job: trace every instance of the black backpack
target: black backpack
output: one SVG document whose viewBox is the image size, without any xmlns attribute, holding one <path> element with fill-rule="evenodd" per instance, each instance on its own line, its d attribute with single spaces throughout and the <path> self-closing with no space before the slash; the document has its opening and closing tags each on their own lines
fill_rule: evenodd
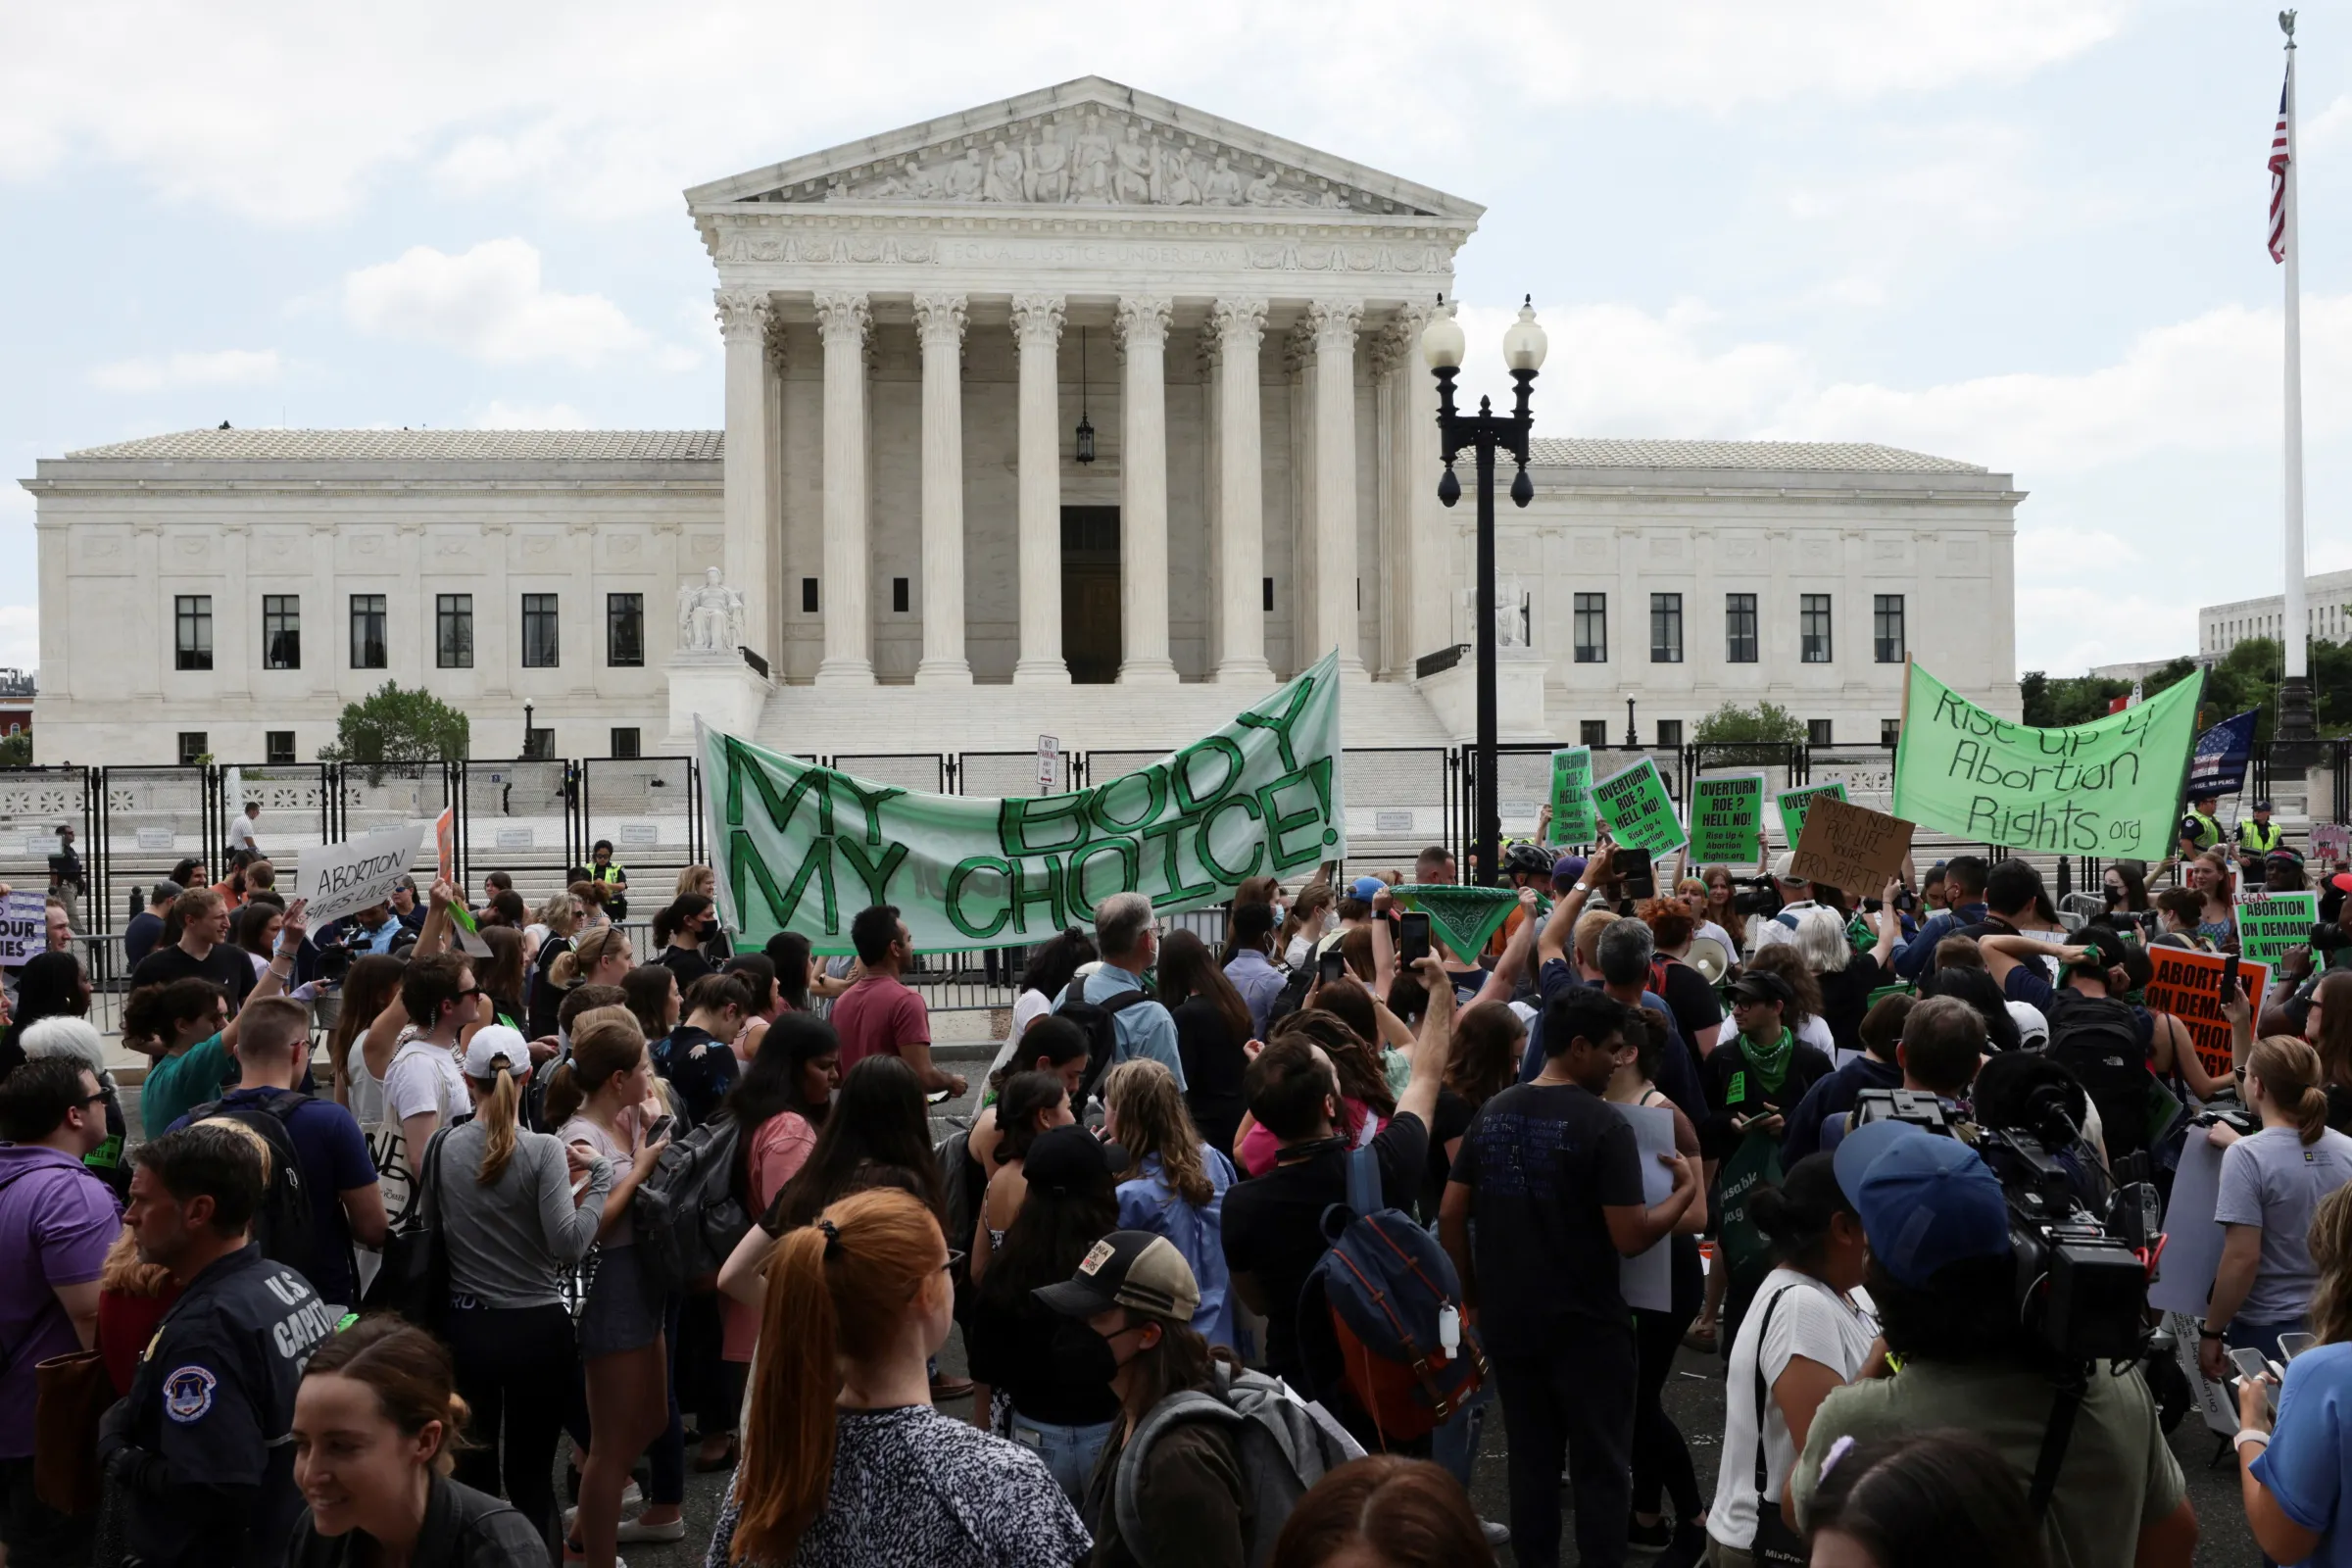
<svg viewBox="0 0 2352 1568">
<path fill-rule="evenodd" d="M 312 1200 L 290 1131 L 290 1117 L 311 1099 L 298 1092 L 286 1091 L 235 1104 L 217 1100 L 188 1112 L 188 1125 L 209 1121 L 232 1122 L 255 1133 L 270 1149 L 270 1175 L 253 1221 L 252 1236 L 266 1257 L 294 1270 L 315 1285 L 318 1255 Z"/>
<path fill-rule="evenodd" d="M 1097 1004 L 1083 1000 L 1083 981 L 1074 981 L 1065 1001 L 1055 1009 L 1055 1014 L 1076 1024 L 1088 1039 L 1089 1062 L 1079 1093 L 1072 1098 L 1072 1110 L 1081 1114 L 1114 1057 L 1118 1043 L 1114 1019 L 1122 1010 L 1153 1000 L 1141 988 L 1117 993 Z"/>
<path fill-rule="evenodd" d="M 753 1219 L 745 1210 L 736 1180 L 740 1138 L 734 1118 L 721 1113 L 709 1123 L 671 1139 L 632 1197 L 630 1209 L 642 1269 L 663 1290 L 676 1290 L 716 1272 L 749 1230 Z"/>
<path fill-rule="evenodd" d="M 2146 1150 L 2150 1078 L 2147 1048 L 2139 1038 L 2137 1010 L 2121 1000 L 2063 990 L 2054 995 L 2049 1013 L 2050 1036 L 2045 1054 L 2067 1068 L 2080 1081 L 2098 1113 L 2109 1159 Z"/>
</svg>

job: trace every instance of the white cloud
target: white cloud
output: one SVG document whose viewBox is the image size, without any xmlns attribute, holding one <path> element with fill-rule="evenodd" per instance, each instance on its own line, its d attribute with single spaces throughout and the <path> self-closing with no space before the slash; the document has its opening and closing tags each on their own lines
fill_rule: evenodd
<svg viewBox="0 0 2352 1568">
<path fill-rule="evenodd" d="M 0 605 L 0 666 L 29 670 L 37 667 L 39 657 L 37 606 L 28 605 Z"/>
<path fill-rule="evenodd" d="M 222 350 L 205 353 L 177 353 L 163 357 L 140 357 L 94 367 L 86 375 L 90 383 L 102 390 L 128 393 L 145 393 L 195 385 L 247 385 L 276 380 L 282 367 L 276 351 Z"/>
<path fill-rule="evenodd" d="M 368 334 L 435 343 L 491 365 L 514 365 L 552 360 L 587 368 L 613 355 L 645 349 L 651 341 L 613 303 L 600 295 L 556 293 L 542 286 L 540 252 L 518 237 L 484 242 L 455 256 L 419 244 L 394 261 L 354 270 L 344 281 L 344 311 L 352 325 Z"/>
<path fill-rule="evenodd" d="M 1940 0 L 1935 5 L 1887 6 L 1877 0 L 1687 0 L 1673 8 L 1503 0 L 1481 15 L 1483 37 L 1508 41 L 1507 52 L 1435 34 L 1428 8 L 1401 0 L 1365 0 L 1340 14 L 1314 0 L 1205 0 L 1193 6 L 1112 9 L 1072 29 L 1066 5 L 1011 0 L 985 15 L 944 0 L 827 12 L 820 23 L 752 0 L 710 0 L 650 10 L 621 0 L 530 0 L 497 6 L 423 0 L 397 13 L 273 0 L 229 14 L 159 0 L 0 11 L 0 176 L 35 177 L 81 154 L 125 168 L 155 191 L 268 221 L 304 222 L 344 215 L 387 169 L 421 164 L 460 193 L 530 190 L 568 210 L 629 215 L 670 206 L 681 186 L 851 136 L 1094 72 L 1246 120 L 1254 107 L 1270 130 L 1366 155 L 1409 153 L 1421 167 L 1470 133 L 1457 108 L 1476 102 L 1488 123 L 1566 104 L 1626 103 L 1718 114 L 1760 103 L 1880 100 L 2020 77 L 2096 47 L 2123 28 L 2134 0 Z M 789 80 L 767 39 L 791 33 Z M 1313 40 L 1303 48 L 1249 46 L 1285 38 Z"/>
<path fill-rule="evenodd" d="M 470 423 L 478 429 L 522 429 L 576 430 L 596 427 L 596 422 L 568 404 L 532 405 L 493 399 L 472 416 Z"/>
</svg>

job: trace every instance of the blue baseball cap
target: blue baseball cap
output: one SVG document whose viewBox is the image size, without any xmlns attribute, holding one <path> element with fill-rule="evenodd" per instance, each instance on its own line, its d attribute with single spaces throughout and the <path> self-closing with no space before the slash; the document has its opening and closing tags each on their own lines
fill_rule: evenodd
<svg viewBox="0 0 2352 1568">
<path fill-rule="evenodd" d="M 1386 890 L 1387 884 L 1377 877 L 1363 876 L 1354 880 L 1350 887 L 1350 891 L 1354 899 L 1369 904 L 1382 891 Z"/>
<path fill-rule="evenodd" d="M 1586 857 L 1570 855 L 1558 858 L 1553 864 L 1552 875 L 1555 882 L 1563 877 L 1573 881 L 1581 878 L 1588 867 L 1589 861 Z"/>
<path fill-rule="evenodd" d="M 1879 1121 L 1857 1130 L 1840 1141 L 1833 1159 L 1838 1185 L 1858 1213 L 1873 1255 L 1896 1281 L 1923 1290 L 1945 1265 L 1976 1258 L 2008 1256 L 2011 1252 L 2008 1209 L 2000 1184 L 1979 1154 L 1963 1143 L 1903 1121 Z"/>
</svg>

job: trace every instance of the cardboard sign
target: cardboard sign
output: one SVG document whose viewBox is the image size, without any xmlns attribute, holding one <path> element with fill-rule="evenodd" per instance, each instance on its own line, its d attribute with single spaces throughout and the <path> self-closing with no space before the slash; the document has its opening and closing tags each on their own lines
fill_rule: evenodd
<svg viewBox="0 0 2352 1568">
<path fill-rule="evenodd" d="M 2311 858 L 2331 863 L 2352 860 L 2352 826 L 2334 823 L 2320 823 L 2313 826 L 2310 833 Z"/>
<path fill-rule="evenodd" d="M 31 957 L 47 951 L 45 895 L 38 891 L 12 891 L 0 903 L 0 966 L 19 967 Z"/>
<path fill-rule="evenodd" d="M 1690 827 L 1692 859 L 1703 863 L 1751 864 L 1760 858 L 1764 776 L 1759 772 L 1699 777 L 1692 782 Z"/>
<path fill-rule="evenodd" d="M 2230 1024 L 2221 1011 L 2220 985 L 2226 961 L 2222 956 L 2160 945 L 2147 950 L 2154 973 L 2143 994 L 2146 1006 L 2179 1017 L 2187 1029 L 2207 1075 L 2218 1078 L 2228 1078 L 2233 1069 Z M 2266 963 L 2240 959 L 2239 980 L 2252 1005 L 2258 1010 L 2268 988 L 2270 968 Z"/>
<path fill-rule="evenodd" d="M 1592 756 L 1590 747 L 1556 749 L 1551 755 L 1552 767 L 1550 793 L 1551 820 L 1549 842 L 1563 845 L 1589 845 L 1596 838 L 1595 812 L 1592 789 Z"/>
<path fill-rule="evenodd" d="M 2241 956 L 2274 964 L 2289 951 L 2305 947 L 2318 920 L 2318 894 L 2310 892 L 2266 894 L 2241 901 L 2236 907 Z"/>
<path fill-rule="evenodd" d="M 430 823 L 414 823 L 336 844 L 303 850 L 296 871 L 294 897 L 309 900 L 309 917 L 314 927 L 387 901 L 398 879 L 412 870 L 432 828 Z"/>
<path fill-rule="evenodd" d="M 1646 758 L 1592 786 L 1595 814 L 1610 827 L 1613 840 L 1621 846 L 1646 850 L 1654 857 L 1682 848 L 1689 841 L 1676 814 L 1674 804 L 1653 760 Z"/>
<path fill-rule="evenodd" d="M 1844 801 L 1848 799 L 1844 782 L 1840 781 L 1776 793 L 1776 802 L 1783 840 L 1787 847 L 1793 849 L 1799 841 L 1810 805 L 1814 800 L 1827 797 Z"/>
<path fill-rule="evenodd" d="M 1859 898 L 1873 896 L 1902 869 L 1915 828 L 1911 822 L 1845 802 L 1841 798 L 1823 795 L 1812 801 L 1804 815 L 1790 872 L 1792 877 L 1847 891 Z"/>
</svg>

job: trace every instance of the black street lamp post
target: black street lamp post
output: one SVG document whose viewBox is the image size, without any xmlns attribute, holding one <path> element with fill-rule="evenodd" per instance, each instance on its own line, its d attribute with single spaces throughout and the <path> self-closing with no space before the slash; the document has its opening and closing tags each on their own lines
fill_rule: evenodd
<svg viewBox="0 0 2352 1568">
<path fill-rule="evenodd" d="M 1439 383 L 1441 457 L 1446 467 L 1437 494 L 1449 509 L 1460 499 L 1461 485 L 1454 471 L 1455 459 L 1465 446 L 1475 450 L 1477 489 L 1476 633 L 1477 758 L 1473 810 L 1475 882 L 1492 886 L 1498 880 L 1496 598 L 1494 480 L 1497 451 L 1508 452 L 1518 468 L 1509 492 L 1515 506 L 1525 509 L 1535 493 L 1527 472 L 1532 429 L 1531 390 L 1548 344 L 1532 312 L 1532 295 L 1504 335 L 1504 358 L 1516 387 L 1516 411 L 1507 416 L 1492 413 L 1491 400 L 1482 396 L 1476 416 L 1456 413 L 1453 384 L 1462 362 L 1465 336 L 1442 299 L 1421 339 L 1424 356 Z"/>
</svg>

